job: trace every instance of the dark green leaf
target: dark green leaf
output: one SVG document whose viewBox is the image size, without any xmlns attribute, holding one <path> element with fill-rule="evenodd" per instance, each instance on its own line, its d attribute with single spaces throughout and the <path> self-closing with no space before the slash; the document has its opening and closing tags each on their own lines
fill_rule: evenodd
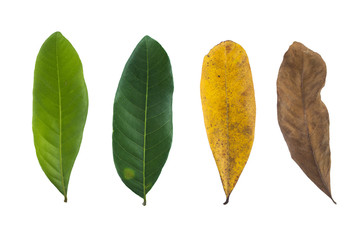
<svg viewBox="0 0 360 240">
<path fill-rule="evenodd" d="M 169 58 L 167 54 L 160 44 L 152 38 L 145 36 L 138 44 L 127 62 L 121 77 L 115 98 L 113 122 L 113 153 L 115 165 L 119 175 L 124 183 L 128 187 L 135 193 L 144 199 L 144 206 L 146 203 L 146 194 L 150 190 L 157 180 L 166 161 L 169 153 L 172 141 L 172 106 L 173 80 L 171 66 Z"/>
<path fill-rule="evenodd" d="M 43 170 L 48 178 L 65 197 L 65 203 L 67 200 L 67 192 L 69 180 L 72 168 L 80 147 L 88 109 L 88 97 L 86 85 L 84 79 L 82 65 L 79 57 L 76 51 L 68 40 L 59 32 L 55 32 L 45 41 L 40 50 L 36 60 L 34 75 L 33 102 L 33 124 L 34 142 L 38 159 Z"/>
</svg>

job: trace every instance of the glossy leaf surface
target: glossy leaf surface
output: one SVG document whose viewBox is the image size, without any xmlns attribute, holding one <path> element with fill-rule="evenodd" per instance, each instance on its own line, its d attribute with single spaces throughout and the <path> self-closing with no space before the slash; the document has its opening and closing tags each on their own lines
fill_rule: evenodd
<svg viewBox="0 0 360 240">
<path fill-rule="evenodd" d="M 82 64 L 76 51 L 69 41 L 59 32 L 55 32 L 43 44 L 37 56 L 34 74 L 33 99 L 33 119 L 32 124 L 36 153 L 40 164 L 47 177 L 64 196 L 67 202 L 67 193 L 70 175 L 81 144 L 88 108 L 88 97 L 86 85 L 84 80 Z"/>
<path fill-rule="evenodd" d="M 138 44 L 129 59 L 123 71 L 115 97 L 113 121 L 113 154 L 115 166 L 120 177 L 126 186 L 143 199 L 146 206 L 146 195 L 156 182 L 167 159 L 170 149 L 172 141 L 172 106 L 173 80 L 171 67 L 169 58 L 167 54 L 160 44 L 152 38 L 145 36 Z"/>
<path fill-rule="evenodd" d="M 278 122 L 291 154 L 291 156 L 309 178 L 328 196 L 332 199 L 330 184 L 330 167 L 331 163 L 329 141 L 329 115 L 326 107 L 321 100 L 320 91 L 325 86 L 326 70 L 326 65 L 320 55 L 314 52 L 298 42 L 294 42 L 284 56 L 279 72 L 277 82 L 277 91 L 278 101 L 277 105 L 278 113 Z"/>
<path fill-rule="evenodd" d="M 256 109 L 253 82 L 251 71 L 247 55 L 244 49 L 237 43 L 230 41 L 225 41 L 214 47 L 204 58 L 202 70 L 201 85 L 201 96 L 204 119 L 207 134 L 210 146 L 218 168 L 226 196 L 226 204 L 232 191 L 236 184 L 240 175 L 244 168 L 250 154 L 254 138 Z"/>
</svg>

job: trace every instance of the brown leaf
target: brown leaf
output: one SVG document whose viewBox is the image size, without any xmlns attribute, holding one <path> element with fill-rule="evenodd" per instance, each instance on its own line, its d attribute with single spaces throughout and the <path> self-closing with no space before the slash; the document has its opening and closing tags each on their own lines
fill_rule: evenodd
<svg viewBox="0 0 360 240">
<path fill-rule="evenodd" d="M 283 62 L 281 64 L 277 81 L 277 90 L 278 100 L 277 104 L 278 114 L 278 121 L 282 132 L 291 154 L 291 156 L 309 178 L 328 196 L 334 201 L 332 198 L 330 186 L 330 167 L 331 163 L 329 141 L 329 115 L 326 107 L 321 100 L 320 92 L 325 83 L 326 73 L 326 65 L 320 55 L 312 51 L 300 43 L 294 42 L 284 56 Z"/>
</svg>

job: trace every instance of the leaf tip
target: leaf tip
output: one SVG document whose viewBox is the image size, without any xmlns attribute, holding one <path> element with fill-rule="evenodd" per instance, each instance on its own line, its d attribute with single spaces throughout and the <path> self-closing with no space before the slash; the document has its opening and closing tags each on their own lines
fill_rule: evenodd
<svg viewBox="0 0 360 240">
<path fill-rule="evenodd" d="M 143 38 L 143 40 L 147 41 L 152 39 L 149 35 L 145 35 Z"/>
<path fill-rule="evenodd" d="M 308 48 L 303 44 L 300 42 L 295 41 L 290 45 L 289 50 L 292 49 L 292 50 L 296 50 L 296 49 L 304 51 L 303 50 Z"/>
<path fill-rule="evenodd" d="M 59 31 L 57 31 L 52 34 L 52 35 L 57 36 L 63 36 L 61 32 Z"/>
</svg>

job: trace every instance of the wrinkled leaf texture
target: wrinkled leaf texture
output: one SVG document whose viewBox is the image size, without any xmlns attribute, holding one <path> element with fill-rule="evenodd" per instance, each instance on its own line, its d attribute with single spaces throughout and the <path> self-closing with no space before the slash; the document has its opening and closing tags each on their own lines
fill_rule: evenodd
<svg viewBox="0 0 360 240">
<path fill-rule="evenodd" d="M 256 109 L 254 90 L 251 71 L 247 54 L 243 48 L 237 43 L 230 41 L 225 41 L 216 46 L 204 57 L 200 89 L 205 126 L 210 146 L 218 168 L 223 186 L 226 196 L 226 200 L 224 204 L 228 203 L 230 195 L 237 182 L 239 177 L 242 172 L 249 157 L 254 140 Z"/>
<path fill-rule="evenodd" d="M 69 41 L 59 32 L 54 32 L 43 44 L 38 54 L 36 61 L 34 75 L 33 98 L 33 119 L 32 124 L 36 153 L 40 164 L 47 177 L 64 196 L 66 202 L 70 175 L 81 144 L 88 108 L 88 95 L 83 73 L 82 65 L 79 57 L 76 51 Z"/>
<path fill-rule="evenodd" d="M 115 165 L 118 173 L 125 185 L 144 200 L 143 205 L 146 205 L 146 195 L 156 182 L 167 159 L 171 147 L 173 131 L 172 118 L 172 107 L 173 81 L 171 65 L 168 55 L 159 43 L 146 35 L 138 44 L 131 55 L 126 64 L 121 77 L 115 97 L 113 119 L 113 156 Z"/>
<path fill-rule="evenodd" d="M 329 139 L 329 115 L 326 107 L 321 100 L 320 93 L 325 84 L 326 72 L 326 65 L 320 55 L 312 51 L 300 43 L 294 42 L 285 54 L 279 72 L 277 82 L 277 92 L 278 100 L 277 104 L 279 125 L 293 159 L 300 167 L 307 176 L 328 196 L 334 201 L 332 198 L 330 186 L 330 164 L 331 166 Z"/>
</svg>

